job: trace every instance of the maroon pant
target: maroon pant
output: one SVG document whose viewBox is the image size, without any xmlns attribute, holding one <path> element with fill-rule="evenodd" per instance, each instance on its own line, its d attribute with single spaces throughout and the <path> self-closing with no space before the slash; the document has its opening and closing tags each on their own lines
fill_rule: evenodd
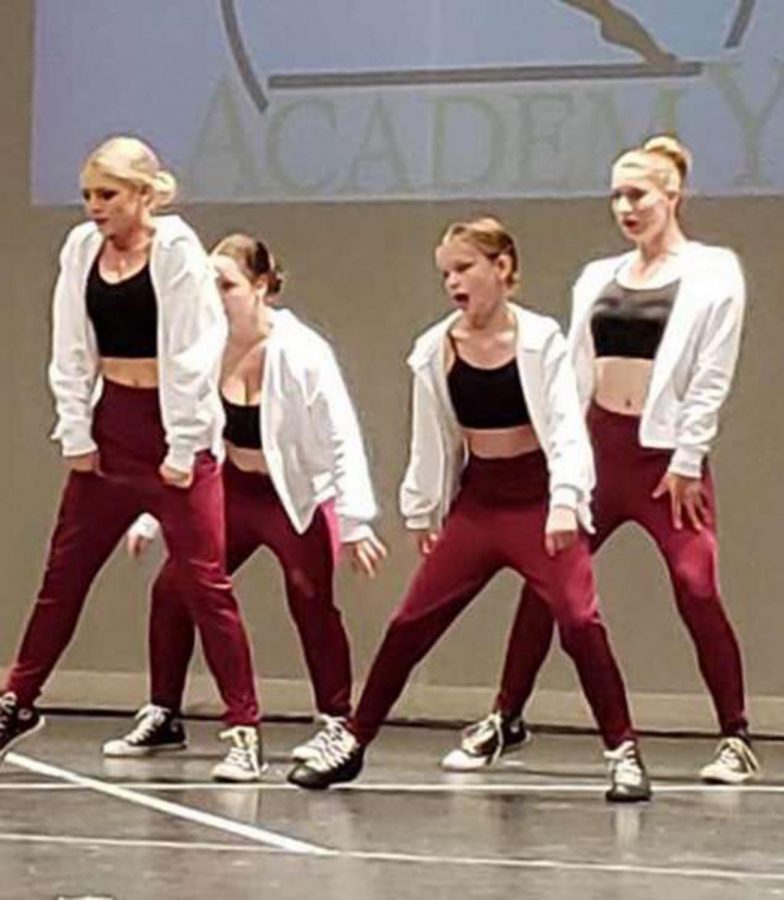
<svg viewBox="0 0 784 900">
<path fill-rule="evenodd" d="M 42 585 L 7 684 L 24 705 L 33 703 L 74 633 L 88 591 L 96 575 L 135 518 L 143 511 L 150 511 L 160 520 L 171 557 L 183 584 L 188 613 L 199 628 L 206 657 L 227 708 L 226 721 L 232 725 L 257 723 L 258 712 L 249 644 L 225 568 L 224 508 L 220 467 L 207 451 L 197 454 L 193 485 L 187 490 L 165 485 L 157 472 L 166 450 L 156 389 L 127 388 L 107 381 L 93 418 L 93 434 L 99 449 L 101 474 L 72 472 L 68 477 L 51 543 Z"/>
<path fill-rule="evenodd" d="M 673 528 L 668 496 L 653 500 L 651 495 L 668 468 L 671 451 L 641 448 L 638 437 L 640 418 L 613 413 L 593 405 L 588 416 L 597 467 L 597 489 L 594 500 L 596 531 L 590 542 L 594 553 L 618 527 L 627 522 L 636 522 L 652 537 L 665 560 L 672 581 L 677 607 L 694 643 L 701 672 L 710 691 L 723 735 L 730 735 L 745 731 L 748 724 L 745 712 L 742 666 L 738 643 L 721 601 L 719 592 L 715 497 L 710 471 L 706 466 L 703 482 L 712 520 L 700 533 L 684 523 L 682 531 Z M 533 689 L 535 679 L 550 646 L 554 619 L 544 598 L 529 581 L 523 593 L 510 638 L 496 708 L 515 716 L 521 712 Z"/>
<path fill-rule="evenodd" d="M 352 681 L 349 644 L 340 613 L 333 600 L 333 576 L 339 544 L 333 506 L 329 503 L 319 509 L 304 535 L 295 531 L 268 477 L 257 473 L 245 473 L 227 461 L 224 468 L 227 568 L 231 575 L 261 546 L 268 546 L 282 564 L 289 607 L 299 633 L 314 692 L 316 707 L 322 713 L 335 716 L 347 716 L 350 710 Z M 179 711 L 194 643 L 194 630 L 186 606 L 187 586 L 182 583 L 178 569 L 170 558 L 164 565 L 154 584 L 150 631 L 151 687 L 153 703 Z"/>
<path fill-rule="evenodd" d="M 463 475 L 461 489 L 434 550 L 419 567 L 408 593 L 393 618 L 372 667 L 350 728 L 364 745 L 372 739 L 403 689 L 410 672 L 456 617 L 502 567 L 510 567 L 521 573 L 545 600 L 560 629 L 562 644 L 576 665 L 583 688 L 607 746 L 612 748 L 633 736 L 624 687 L 599 612 L 587 540 L 583 534 L 574 545 L 551 558 L 545 553 L 544 540 L 547 513 L 548 477 L 544 455 L 540 451 L 509 459 L 471 459 Z"/>
</svg>

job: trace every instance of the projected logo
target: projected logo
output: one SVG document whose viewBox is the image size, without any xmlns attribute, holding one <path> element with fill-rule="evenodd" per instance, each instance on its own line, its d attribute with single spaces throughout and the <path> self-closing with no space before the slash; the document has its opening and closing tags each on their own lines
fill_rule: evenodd
<svg viewBox="0 0 784 900">
<path fill-rule="evenodd" d="M 773 147 L 784 140 L 784 121 L 774 108 L 783 87 L 775 27 L 784 23 L 781 0 L 488 0 L 294 0 L 262 3 L 257 0 L 218 0 L 235 78 L 212 103 L 213 115 L 200 146 L 221 147 L 228 142 L 238 166 L 216 177 L 218 154 L 199 154 L 191 183 L 210 183 L 211 191 L 247 191 L 271 199 L 432 199 L 470 197 L 564 196 L 603 193 L 609 162 L 619 150 L 654 132 L 677 131 L 698 156 L 697 188 L 708 193 L 770 192 L 773 180 L 784 181 L 784 164 L 773 161 Z M 761 10 L 767 17 L 765 27 L 753 28 Z M 238 81 L 243 102 L 234 100 Z"/>
<path fill-rule="evenodd" d="M 500 0 L 484 0 L 480 16 L 471 24 L 470 4 L 455 0 L 450 4 L 419 2 L 350 2 L 310 3 L 307 9 L 297 0 L 281 4 L 261 4 L 252 0 L 219 0 L 227 38 L 243 85 L 258 111 L 264 113 L 274 92 L 292 90 L 487 84 L 499 82 L 670 78 L 700 76 L 706 64 L 741 46 L 753 17 L 757 0 L 711 0 L 708 18 L 704 2 L 671 3 L 627 0 L 530 0 L 513 4 Z M 634 54 L 638 61 L 606 59 L 608 50 Z M 589 19 L 600 39 L 593 48 L 587 39 Z M 563 58 L 570 50 L 581 59 L 572 62 Z M 461 48 L 468 50 L 466 62 L 458 59 Z M 308 49 L 308 32 L 316 39 Z"/>
</svg>

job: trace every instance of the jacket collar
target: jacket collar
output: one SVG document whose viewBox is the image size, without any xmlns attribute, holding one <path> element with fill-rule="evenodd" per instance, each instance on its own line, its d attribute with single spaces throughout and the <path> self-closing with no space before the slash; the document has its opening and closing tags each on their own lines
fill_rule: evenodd
<svg viewBox="0 0 784 900">
<path fill-rule="evenodd" d="M 414 347 L 407 360 L 408 365 L 415 371 L 430 364 L 440 351 L 447 333 L 462 314 L 456 310 L 424 332 L 416 341 Z M 552 328 L 548 326 L 549 319 L 512 302 L 510 307 L 517 321 L 517 350 L 536 351 L 541 349 L 545 340 L 552 332 Z"/>
<path fill-rule="evenodd" d="M 195 233 L 180 216 L 173 214 L 153 217 L 153 223 L 155 227 L 154 244 L 160 247 L 169 248 L 177 241 L 184 238 L 196 239 Z M 102 241 L 102 236 L 96 225 L 89 220 L 76 227 L 75 232 L 83 243 L 88 246 L 99 245 Z"/>
</svg>

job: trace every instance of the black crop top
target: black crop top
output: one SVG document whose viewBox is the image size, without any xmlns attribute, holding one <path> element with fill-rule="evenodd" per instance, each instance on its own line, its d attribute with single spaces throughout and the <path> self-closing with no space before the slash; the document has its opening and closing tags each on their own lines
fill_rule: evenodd
<svg viewBox="0 0 784 900">
<path fill-rule="evenodd" d="M 262 449 L 260 417 L 260 404 L 236 404 L 228 400 L 221 394 L 221 398 L 226 416 L 223 437 L 237 447 L 247 449 Z"/>
<path fill-rule="evenodd" d="M 465 428 L 484 429 L 507 428 L 530 424 L 530 417 L 515 358 L 500 367 L 484 368 L 474 366 L 460 357 L 453 335 L 447 334 L 456 357 L 447 377 L 447 381 L 450 398 L 459 423 Z"/>
<path fill-rule="evenodd" d="M 157 354 L 157 303 L 148 264 L 140 271 L 129 278 L 116 283 L 108 283 L 100 276 L 98 257 L 89 273 L 86 290 L 86 309 L 95 330 L 100 356 L 120 358 L 155 358 Z"/>
<path fill-rule="evenodd" d="M 633 289 L 622 286 L 614 278 L 603 290 L 593 308 L 591 325 L 596 357 L 620 357 L 652 360 L 655 356 L 671 313 L 674 301 L 679 285 L 677 280 L 661 287 L 653 288 Z"/>
</svg>

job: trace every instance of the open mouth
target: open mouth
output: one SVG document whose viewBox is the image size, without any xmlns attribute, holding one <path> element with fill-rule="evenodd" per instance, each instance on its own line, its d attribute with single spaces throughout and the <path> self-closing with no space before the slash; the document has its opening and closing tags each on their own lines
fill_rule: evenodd
<svg viewBox="0 0 784 900">
<path fill-rule="evenodd" d="M 459 293 L 452 295 L 452 301 L 461 308 L 467 307 L 469 300 L 469 295 L 465 293 Z"/>
</svg>

